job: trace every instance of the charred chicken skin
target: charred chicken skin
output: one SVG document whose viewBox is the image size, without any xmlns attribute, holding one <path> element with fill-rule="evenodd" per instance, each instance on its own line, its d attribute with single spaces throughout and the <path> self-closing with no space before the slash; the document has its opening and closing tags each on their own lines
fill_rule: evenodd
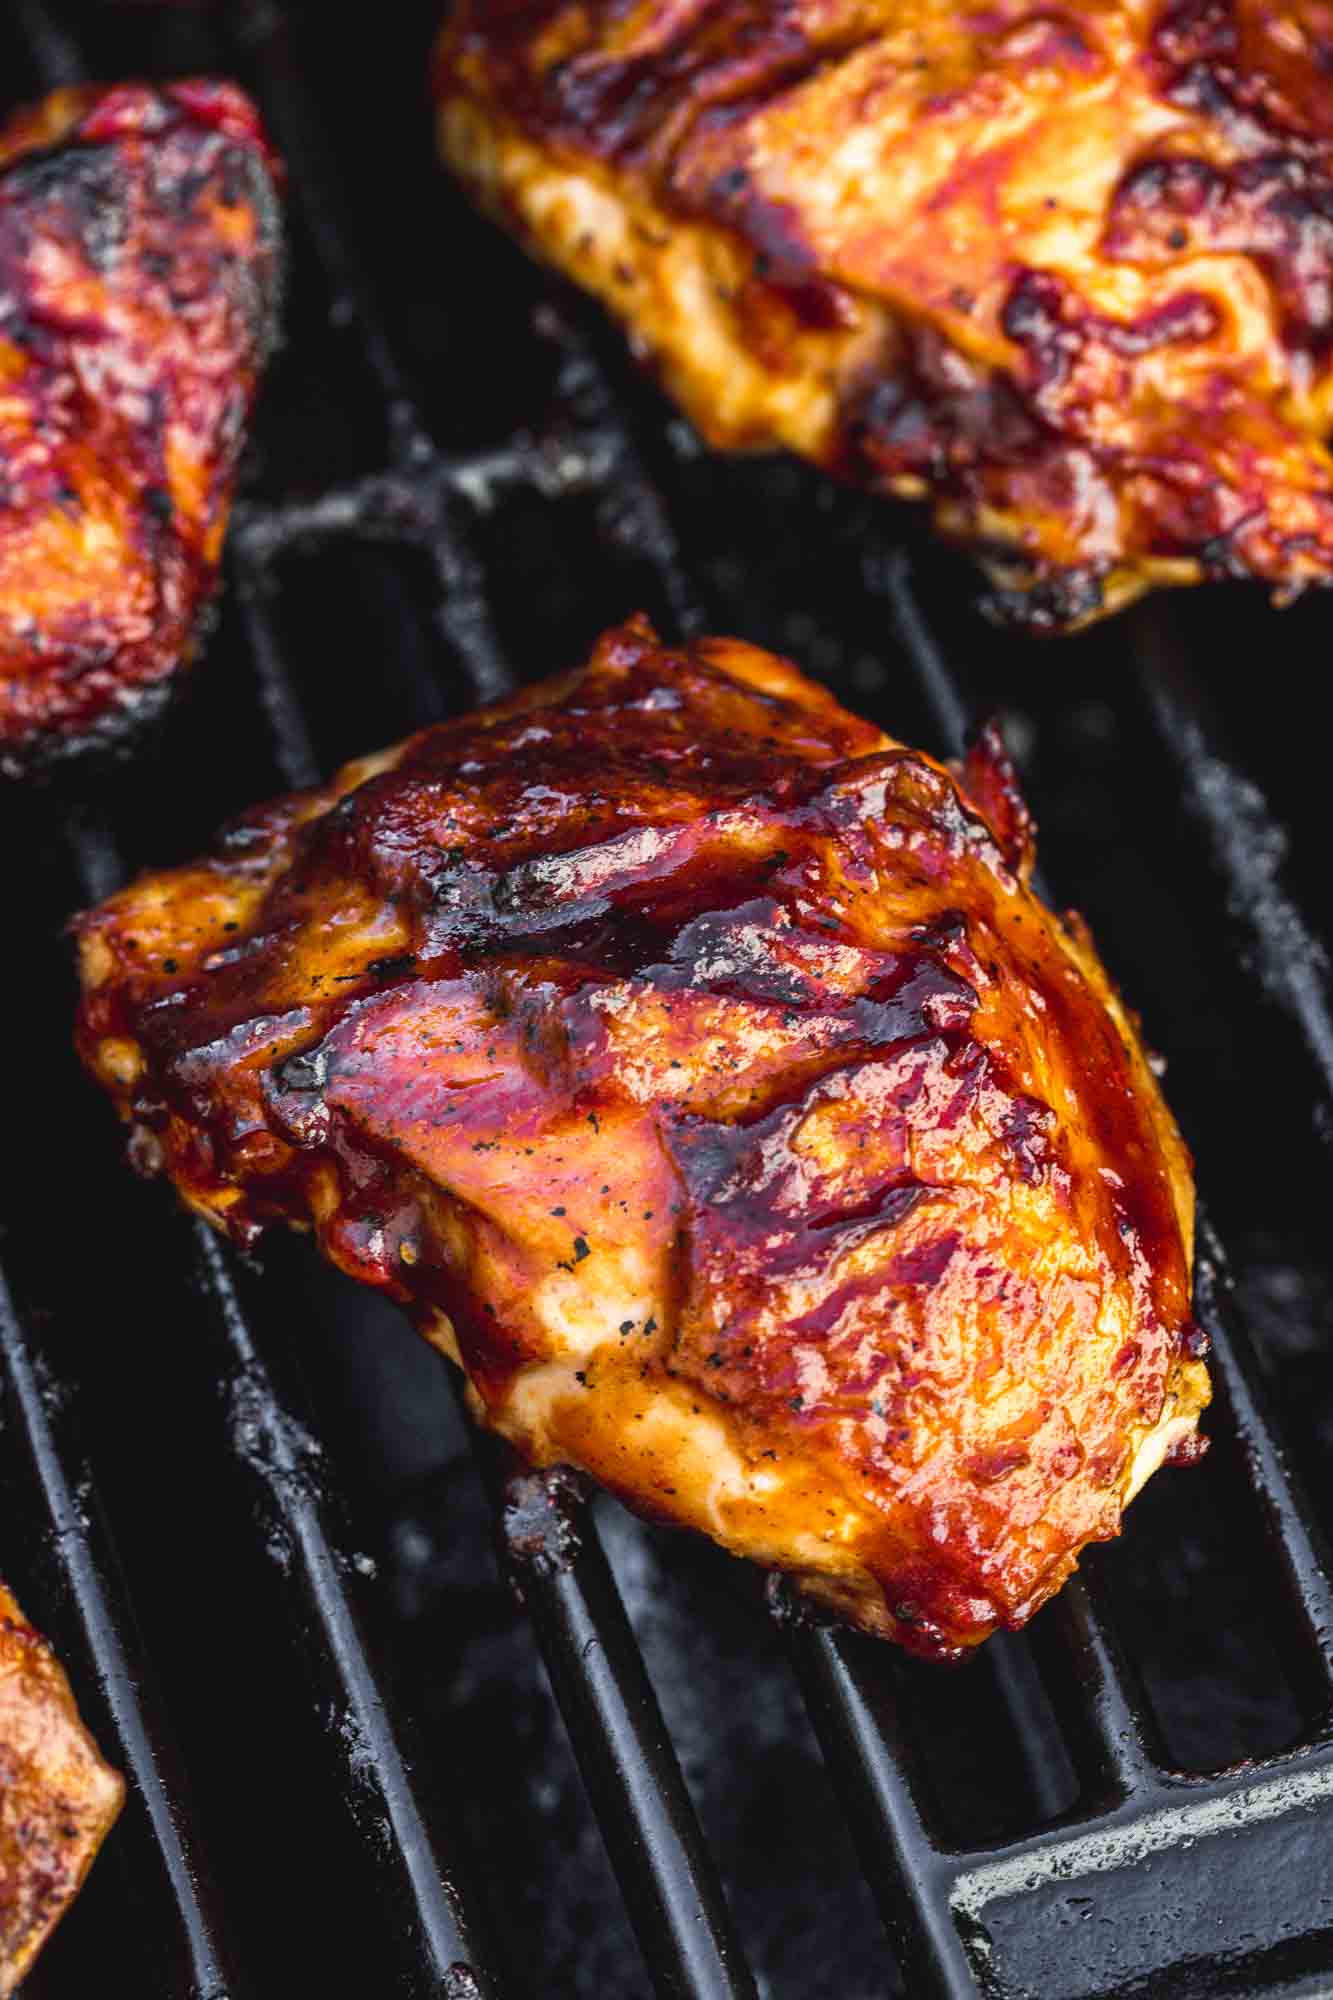
<svg viewBox="0 0 1333 2000">
<path fill-rule="evenodd" d="M 189 1204 L 244 1245 L 275 1217 L 311 1227 L 336 1265 L 391 1295 L 466 1373 L 473 1410 L 535 1463 L 580 1466 L 645 1514 L 704 1530 L 732 1550 L 792 1572 L 853 1622 L 942 1659 L 1027 1618 L 1070 1572 L 1084 1543 L 1116 1534 L 1124 1504 L 1163 1457 L 1189 1457 L 1208 1388 L 1190 1319 L 1192 1196 L 1188 1159 L 1133 1029 L 1077 919 L 1056 919 L 1029 891 L 1030 831 L 998 739 L 986 737 L 958 776 L 854 718 L 782 660 L 733 640 L 668 648 L 638 619 L 604 637 L 586 667 L 347 767 L 329 784 L 246 817 L 198 864 L 145 877 L 81 919 L 81 1056 L 130 1124 L 136 1164 L 167 1171 Z"/>
<path fill-rule="evenodd" d="M 190 80 L 158 90 L 137 86 L 62 90 L 0 129 L 0 771 L 14 773 L 64 750 L 113 736 L 155 704 L 190 649 L 215 583 L 236 466 L 261 366 L 273 336 L 279 263 L 274 163 L 248 100 L 228 84 Z"/>
<path fill-rule="evenodd" d="M 1007 0 L 969 11 L 927 0 L 747 0 L 721 8 L 697 0 L 459 0 L 439 47 L 435 81 L 443 152 L 489 210 L 611 308 L 713 445 L 793 448 L 855 483 L 932 503 L 939 528 L 978 547 L 996 584 L 996 602 L 1036 626 L 1068 626 L 1123 604 L 1153 584 L 1254 576 L 1286 595 L 1333 574 L 1333 109 L 1324 0 L 1082 0 L 1076 5 Z"/>
<path fill-rule="evenodd" d="M 5 1586 L 0 1582 L 0 1997 L 13 1993 L 61 1915 L 72 1901 L 121 1807 L 124 1789 L 120 1778 L 105 1763 L 79 1719 L 66 1677 L 44 1640 L 28 1624 Z"/>
</svg>

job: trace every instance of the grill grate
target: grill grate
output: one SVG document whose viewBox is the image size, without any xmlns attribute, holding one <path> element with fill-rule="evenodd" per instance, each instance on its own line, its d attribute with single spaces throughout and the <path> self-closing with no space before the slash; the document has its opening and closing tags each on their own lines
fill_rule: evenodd
<svg viewBox="0 0 1333 2000">
<path fill-rule="evenodd" d="M 311 782 L 332 759 L 443 713 L 458 698 L 438 670 L 441 649 L 476 700 L 573 655 L 631 590 L 677 628 L 739 628 L 819 666 L 817 628 L 765 631 L 765 540 L 785 552 L 809 529 L 820 573 L 853 586 L 828 623 L 845 638 L 829 672 L 862 707 L 882 698 L 897 727 L 953 754 L 982 702 L 1055 698 L 1016 673 L 1000 638 L 970 675 L 947 560 L 881 540 L 898 522 L 780 468 L 718 468 L 625 376 L 584 311 L 490 245 L 462 316 L 488 321 L 487 273 L 526 289 L 538 323 L 520 350 L 558 420 L 449 450 L 362 257 L 372 247 L 318 111 L 333 29 L 299 7 L 62 10 L 25 0 L 13 22 L 40 81 L 139 68 L 234 68 L 256 89 L 291 171 L 297 266 L 292 362 L 330 347 L 354 417 L 330 394 L 326 439 L 305 426 L 297 446 L 337 475 L 287 479 L 240 511 L 231 541 L 231 602 L 206 683 L 166 740 L 161 817 L 136 815 L 122 778 L 83 799 L 65 847 L 41 859 L 30 894 L 34 934 L 147 858 L 164 858 L 267 786 Z M 173 1704 L 194 1637 L 166 1643 L 160 1606 L 140 1639 L 112 1543 L 112 1519 L 137 1591 L 161 1534 L 167 1568 L 191 1543 L 77 1434 L 108 1429 L 95 1404 L 111 1369 L 71 1332 L 102 1286 L 79 1272 L 51 1274 L 17 1222 L 5 1247 L 16 1306 L 0 1291 L 6 1467 L 5 1555 L 30 1547 L 29 1608 L 96 1671 L 88 1714 L 135 1781 L 138 1802 L 33 1987 L 56 1994 L 139 1912 L 140 1990 L 218 2000 L 362 1970 L 355 1939 L 257 1948 L 263 1929 L 224 1918 L 214 1878 L 281 1909 L 287 1885 L 255 1878 L 296 1847 L 307 1875 L 349 1885 L 386 1950 L 374 1990 L 453 1999 L 562 1988 L 506 1962 L 473 1839 L 445 1767 L 456 1745 L 415 1743 L 342 1502 L 273 1297 L 207 1235 L 102 1182 L 109 1149 L 90 1140 L 86 1201 L 114 1203 L 86 1254 L 150 1327 L 188 1318 L 187 1338 L 126 1360 L 161 1397 L 141 1435 L 154 1438 L 174 1394 L 162 1479 L 182 1474 L 196 1452 L 258 1528 L 274 1587 L 250 1614 L 232 1507 L 198 1550 L 256 1627 L 235 1644 L 234 1698 L 254 1716 L 257 1770 L 246 1774 L 259 1861 L 245 1873 L 233 1786 L 188 1784 L 146 1658 L 164 1656 Z M 881 1647 L 804 1622 L 773 1592 L 780 1630 L 899 1960 L 875 1975 L 829 1973 L 829 1993 L 938 1995 L 1312 1993 L 1333 1961 L 1333 1605 L 1319 1530 L 1267 1410 L 1268 1391 L 1230 1291 L 1216 1236 L 1204 1226 L 1198 1312 L 1214 1342 L 1219 1477 L 1272 1572 L 1264 1610 L 1292 1709 L 1285 1748 L 1221 1770 L 1175 1770 L 1108 1588 L 1118 1557 L 1089 1567 L 1022 1639 L 993 1642 L 984 1667 L 1026 1765 L 1020 1827 L 960 1838 L 930 1707 L 960 1712 L 977 1698 L 957 1676 L 939 1689 Z M 656 1992 L 693 1999 L 814 1992 L 770 1963 L 758 1986 L 741 1950 L 686 1782 L 591 1508 L 572 1479 L 524 1475 L 490 1439 L 474 1440 L 505 1566 L 526 1607 Z M 1327 1117 L 1333 1070 L 1327 963 L 1313 928 L 1282 884 L 1283 836 L 1256 788 L 1239 779 L 1162 611 L 1134 625 L 1141 740 L 1172 775 L 1203 843 L 1183 864 L 1206 931 L 1250 955 L 1270 1036 L 1288 1028 L 1279 1077 L 1293 1130 Z M 337 609 L 305 624 L 295 579 L 310 553 L 379 544 L 403 553 L 423 589 L 394 585 L 392 643 L 356 685 L 310 659 L 313 633 L 337 630 Z M 554 604 L 559 619 L 515 645 L 521 611 L 502 596 L 495 541 L 521 576 L 534 528 L 540 537 L 591 515 L 597 548 L 620 558 L 606 591 L 587 560 Z M 260 1719 L 275 1638 L 319 1722 L 304 1759 Z M 440 288 L 464 282 L 474 243 L 459 217 L 459 250 L 438 253 Z M 907 673 L 888 700 L 876 672 L 887 634 Z M 284 1312 L 317 1322 L 318 1292 L 285 1287 Z M 230 731 L 210 761 L 210 699 Z M 731 565 L 719 521 L 757 560 Z M 299 315 L 335 320 L 307 349 Z M 182 1584 L 182 1611 L 199 1620 L 201 1588 Z M 217 690 L 234 670 L 242 721 Z M 74 1121 L 95 1115 L 71 1078 Z M 100 1878 L 119 1866 L 120 1913 Z M 253 687 L 265 735 L 250 743 Z M 1124 646 L 1122 622 L 1094 645 Z"/>
</svg>

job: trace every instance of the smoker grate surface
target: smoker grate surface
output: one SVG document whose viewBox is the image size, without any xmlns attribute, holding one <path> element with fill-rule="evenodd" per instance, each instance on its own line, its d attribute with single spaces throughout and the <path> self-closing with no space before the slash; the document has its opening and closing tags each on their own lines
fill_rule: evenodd
<svg viewBox="0 0 1333 2000">
<path fill-rule="evenodd" d="M 44 1186 L 15 1187 L 6 1209 L 0 1323 L 5 1550 L 23 1599 L 66 1650 L 95 1727 L 136 1781 L 127 1820 L 31 1986 L 40 1996 L 86 1990 L 114 1951 L 129 1990 L 214 1999 L 313 1986 L 463 1999 L 517 1993 L 801 1996 L 1315 1993 L 1333 1964 L 1333 1611 L 1320 1522 L 1299 1482 L 1333 1432 L 1319 1265 L 1302 1254 L 1324 1204 L 1333 1058 L 1327 955 L 1297 896 L 1319 819 L 1315 744 L 1299 742 L 1300 672 L 1326 606 L 1274 618 L 1233 592 L 1148 609 L 1058 649 L 981 631 L 954 559 L 930 548 L 915 520 L 825 488 L 795 466 L 711 460 L 625 366 L 593 316 L 470 216 L 431 167 L 423 76 L 433 5 L 406 5 L 373 41 L 314 6 L 59 7 L 21 0 L 5 28 L 25 91 L 81 75 L 226 67 L 256 90 L 290 165 L 294 232 L 290 338 L 262 411 L 253 483 L 231 539 L 231 590 L 209 662 L 139 767 L 36 804 L 5 801 L 25 976 L 5 998 L 23 1059 L 14 1129 L 59 1130 L 64 1187 L 76 1159 L 79 1210 Z M 636 1970 L 559 1757 L 524 1731 L 541 1705 L 499 1599 L 474 1573 L 478 1491 L 464 1480 L 440 1363 L 288 1245 L 267 1251 L 264 1281 L 126 1179 L 69 1055 L 61 919 L 132 867 L 186 853 L 250 799 L 578 655 L 601 626 L 639 603 L 672 629 L 729 628 L 796 654 L 854 704 L 950 754 L 979 713 L 1002 710 L 1048 828 L 1046 849 L 1148 1016 L 1224 1227 L 1245 1246 L 1239 1294 L 1205 1225 L 1198 1306 L 1215 1346 L 1215 1452 L 1189 1481 L 1155 1481 L 1126 1535 L 1020 1637 L 995 1642 L 965 1675 L 939 1675 L 797 1617 L 780 1590 L 767 1621 L 747 1572 L 593 1508 L 572 1479 L 524 1476 L 489 1439 L 473 1440 L 503 1565 L 530 1619 L 647 1971 Z M 790 1690 L 799 1685 L 895 1950 L 890 1957 L 868 1926 Z M 1282 1367 L 1267 1380 L 1237 1302 L 1250 1302 Z M 1264 658 L 1279 719 L 1252 714 L 1252 657 Z M 1225 746 L 1240 731 L 1283 816 Z M 421 232 L 409 246 L 381 221 L 408 211 Z"/>
</svg>

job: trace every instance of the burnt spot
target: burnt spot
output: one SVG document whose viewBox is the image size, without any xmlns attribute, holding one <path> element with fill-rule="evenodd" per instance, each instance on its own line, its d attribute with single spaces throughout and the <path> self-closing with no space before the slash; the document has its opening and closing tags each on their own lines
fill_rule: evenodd
<svg viewBox="0 0 1333 2000">
<path fill-rule="evenodd" d="M 379 957 L 371 961 L 366 969 L 370 976 L 381 982 L 388 982 L 408 976 L 416 970 L 417 957 L 411 951 Z"/>
<path fill-rule="evenodd" d="M 1031 1186 L 1047 1175 L 1055 1160 L 1054 1143 L 1057 1121 L 1049 1106 L 1028 1096 L 1018 1096 L 1010 1102 L 1003 1129 L 1003 1138 L 1022 1180 Z"/>
<path fill-rule="evenodd" d="M 1004 547 L 995 551 L 996 565 L 992 586 L 981 595 L 980 607 L 986 617 L 997 626 L 1022 626 L 1038 634 L 1063 631 L 1097 616 L 1104 604 L 1107 565 L 1093 563 L 1054 570 L 1039 570 L 1025 564 L 1019 552 Z"/>
<path fill-rule="evenodd" d="M 932 328 L 911 331 L 891 374 L 876 373 L 848 409 L 847 432 L 855 461 L 873 478 L 911 476 L 936 484 L 943 492 L 971 493 L 985 477 L 986 466 L 1029 465 L 1050 450 L 1053 435 L 1017 381 L 1006 371 L 981 367 L 968 359 Z"/>
<path fill-rule="evenodd" d="M 1155 266 L 1186 250 L 1192 255 L 1236 252 L 1252 258 L 1264 272 L 1278 297 L 1285 342 L 1327 358 L 1333 333 L 1333 173 L 1328 162 L 1314 162 L 1295 150 L 1265 152 L 1222 169 L 1195 157 L 1150 158 L 1135 165 L 1122 180 L 1112 200 L 1105 239 L 1108 256 Z"/>
<path fill-rule="evenodd" d="M 716 204 L 716 218 L 734 228 L 754 248 L 753 274 L 765 283 L 797 292 L 814 271 L 817 262 L 804 234 L 798 210 L 792 203 L 767 197 L 748 179 L 735 195 Z"/>
<path fill-rule="evenodd" d="M 1161 13 L 1150 39 L 1150 48 L 1155 59 L 1167 69 L 1178 71 L 1194 65 L 1227 62 L 1236 56 L 1239 46 L 1239 36 L 1233 0 L 1174 0 Z"/>
<path fill-rule="evenodd" d="M 1216 335 L 1221 321 L 1215 302 L 1196 291 L 1184 291 L 1134 320 L 1122 321 L 1088 311 L 1072 288 L 1051 274 L 1027 271 L 1015 282 L 1001 315 L 1005 335 L 1024 350 L 1029 379 L 1048 409 L 1050 393 L 1069 386 L 1080 361 L 1098 347 L 1120 358 L 1133 360 L 1171 345 L 1208 341 Z"/>
<path fill-rule="evenodd" d="M 48 229 L 72 236 L 90 267 L 103 276 L 112 270 L 127 239 L 129 225 L 125 165 L 116 147 L 57 144 L 48 150 L 17 162 L 4 173 L 9 212 L 24 216 L 30 243 Z"/>
</svg>

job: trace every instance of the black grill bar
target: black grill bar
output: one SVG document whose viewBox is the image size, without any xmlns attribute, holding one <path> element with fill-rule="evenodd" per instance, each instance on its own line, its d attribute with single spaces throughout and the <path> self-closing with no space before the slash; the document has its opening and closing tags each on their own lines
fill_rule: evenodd
<svg viewBox="0 0 1333 2000">
<path fill-rule="evenodd" d="M 947 1900 L 952 1873 L 924 1820 L 913 1781 L 915 1763 L 909 1734 L 874 1641 L 803 1622 L 799 1610 L 791 1629 L 790 1650 L 805 1701 L 850 1823 L 863 1867 L 906 1977 L 912 2000 L 975 2000 L 976 1978 Z M 779 1593 L 778 1616 L 792 1617 L 790 1596 Z"/>
<path fill-rule="evenodd" d="M 1033 1625 L 1030 1642 L 1050 1700 L 1062 1728 L 1086 1798 L 1099 1804 L 1115 1803 L 1139 1793 L 1152 1784 L 1154 1771 L 1167 1761 L 1155 1741 L 1155 1729 L 1135 1673 L 1096 1602 L 1092 1588 L 1084 1578 L 1075 1577 L 1064 1588 L 1054 1603 Z"/>
<path fill-rule="evenodd" d="M 642 1942 L 653 1983 L 662 2000 L 755 2000 L 755 1984 L 740 1952 L 675 1754 L 611 1569 L 578 1482 L 565 1472 L 532 1473 L 498 1440 L 477 1431 L 474 1442 L 495 1511 L 502 1560 L 528 1611 L 636 1932 Z"/>
<path fill-rule="evenodd" d="M 132 1822 L 144 1813 L 176 1914 L 178 1932 L 155 1976 L 196 2000 L 240 2000 L 243 1989 L 229 1953 L 215 1885 L 196 1830 L 197 1820 L 185 1776 L 140 1646 L 117 1555 L 96 1497 L 94 1479 L 76 1434 L 73 1392 L 57 1383 L 33 1346 L 0 1276 L 0 1356 L 7 1452 L 12 1421 L 29 1464 L 37 1518 L 43 1513 L 61 1576 L 81 1626 L 116 1742 L 102 1741 L 133 1787 L 126 1813 Z"/>
<path fill-rule="evenodd" d="M 686 567 L 665 496 L 647 472 L 635 433 L 587 334 L 557 314 L 547 314 L 546 325 L 564 349 L 563 393 L 595 438 L 612 446 L 604 487 L 614 495 L 621 539 L 652 564 L 667 602 L 682 633 L 698 633 L 707 623 L 706 610 Z"/>
<path fill-rule="evenodd" d="M 935 639 L 912 586 L 910 561 L 901 549 L 870 549 L 862 565 L 868 591 L 883 598 L 891 613 L 892 629 L 913 669 L 939 736 L 942 754 L 955 758 L 964 754 L 969 734 L 977 720 L 955 669 Z"/>
<path fill-rule="evenodd" d="M 231 1446 L 257 1479 L 280 1535 L 281 1559 L 299 1594 L 299 1620 L 309 1672 L 328 1722 L 329 1749 L 346 1765 L 344 1796 L 364 1836 L 368 1888 L 378 1908 L 387 1913 L 415 1969 L 410 1993 L 456 2000 L 499 2000 L 494 1953 L 479 1937 L 476 1890 L 464 1886 L 462 1862 L 453 1844 L 447 1852 L 417 1795 L 399 1724 L 390 1717 L 325 1519 L 330 1507 L 319 1468 L 320 1453 L 303 1419 L 279 1396 L 240 1304 L 225 1255 L 207 1224 L 194 1224 L 200 1265 L 232 1368 L 228 1387 Z M 376 1825 L 386 1821 L 393 1839 L 376 1839 Z"/>
<path fill-rule="evenodd" d="M 983 1850 L 955 1858 L 945 1889 L 954 1923 L 970 1931 L 987 1905 L 1005 1897 L 1029 1893 L 1047 1883 L 1089 1881 L 1113 1869 L 1139 1865 L 1156 1853 L 1185 1843 L 1234 1838 L 1240 1828 L 1301 1811 L 1327 1811 L 1333 1799 L 1333 1743 L 1321 1738 L 1300 1754 L 1246 1763 L 1211 1778 L 1175 1778 L 1144 1805 L 1131 1800 L 1087 1818 L 1074 1817 L 989 1853 Z M 1286 1991 L 1285 1987 L 1258 1985 L 1245 1991 Z"/>
<path fill-rule="evenodd" d="M 1315 1101 L 1326 1122 L 1333 1108 L 1333 993 L 1327 949 L 1316 928 L 1282 885 L 1281 871 L 1288 840 L 1259 788 L 1243 774 L 1223 740 L 1208 698 L 1170 638 L 1164 610 L 1141 615 L 1136 678 L 1159 739 L 1179 772 L 1188 808 L 1201 829 L 1214 867 L 1222 882 L 1228 916 L 1248 934 L 1253 959 L 1264 986 L 1296 1023 L 1319 1090 Z"/>
<path fill-rule="evenodd" d="M 1196 1276 L 1196 1309 L 1211 1338 L 1213 1378 L 1244 1459 L 1247 1472 L 1293 1613 L 1296 1637 L 1290 1666 L 1319 1729 L 1333 1727 L 1333 1566 L 1326 1544 L 1278 1440 L 1254 1350 L 1235 1321 L 1227 1286 L 1223 1253 L 1205 1216 L 1201 1221 Z"/>
<path fill-rule="evenodd" d="M 271 734 L 275 762 L 285 782 L 295 790 L 316 785 L 321 774 L 304 715 L 286 667 L 272 619 L 268 575 L 263 566 L 241 560 L 242 540 L 235 538 L 228 570 L 254 661 L 261 705 Z"/>
<path fill-rule="evenodd" d="M 376 381 L 390 425 L 390 438 L 394 459 L 408 458 L 414 444 L 423 437 L 414 402 L 374 301 L 374 296 L 333 203 L 310 195 L 337 187 L 340 175 L 300 77 L 283 16 L 271 0 L 243 0 L 231 10 L 227 26 L 243 50 L 259 64 L 257 93 L 265 119 L 289 170 L 287 197 L 297 202 L 327 283 L 329 299 L 355 318 L 366 366 Z"/>
<path fill-rule="evenodd" d="M 44 89 L 54 89 L 79 83 L 85 80 L 87 71 L 76 41 L 40 0 L 11 0 L 10 13 L 28 48 L 34 69 Z"/>
</svg>

